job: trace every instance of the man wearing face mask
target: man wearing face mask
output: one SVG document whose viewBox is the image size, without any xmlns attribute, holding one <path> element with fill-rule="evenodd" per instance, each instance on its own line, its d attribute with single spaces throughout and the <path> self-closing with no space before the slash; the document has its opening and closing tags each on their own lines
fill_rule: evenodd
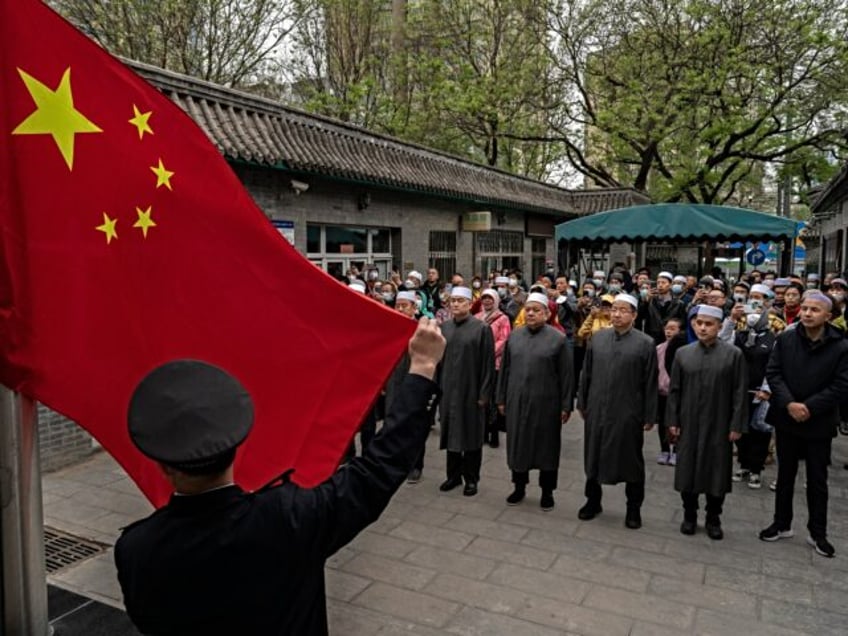
<svg viewBox="0 0 848 636">
<path fill-rule="evenodd" d="M 818 289 L 820 282 L 820 276 L 816 273 L 808 273 L 806 277 L 806 284 L 805 282 L 806 289 Z"/>
<path fill-rule="evenodd" d="M 673 297 L 671 291 L 673 276 L 670 272 L 661 272 L 657 278 L 656 289 L 651 291 L 648 300 L 641 300 L 635 326 L 654 339 L 655 345 L 658 345 L 665 341 L 664 329 L 666 321 L 670 318 L 678 318 L 684 325 L 686 318 L 686 309 L 681 301 Z"/>
<path fill-rule="evenodd" d="M 614 297 L 624 292 L 623 286 L 624 284 L 624 278 L 622 274 L 615 272 L 610 275 L 609 280 L 608 293 Z"/>
<path fill-rule="evenodd" d="M 606 291 L 606 273 L 601 270 L 594 270 L 592 280 L 594 284 L 598 295 L 603 295 Z"/>
<path fill-rule="evenodd" d="M 442 306 L 439 292 L 441 285 L 439 271 L 435 268 L 430 267 L 427 271 L 426 281 L 421 285 L 421 290 L 426 296 L 426 304 L 430 311 L 435 315 Z"/>
<path fill-rule="evenodd" d="M 766 367 L 777 336 L 770 329 L 767 315 L 759 313 L 748 313 L 743 320 L 744 328 L 735 333 L 734 345 L 741 350 L 745 358 L 747 370 L 747 386 L 749 399 L 748 418 L 755 412 L 761 402 L 769 400 L 770 394 L 765 377 Z M 746 480 L 750 489 L 761 489 L 761 474 L 764 467 L 771 439 L 771 432 L 750 427 L 737 442 L 737 454 L 740 467 L 733 475 L 733 482 L 741 482 Z"/>
<path fill-rule="evenodd" d="M 495 288 L 499 297 L 499 308 L 509 319 L 512 326 L 519 312 L 519 308 L 510 291 L 510 279 L 506 276 L 499 276 L 494 279 Z M 514 288 L 518 289 L 517 282 Z"/>
<path fill-rule="evenodd" d="M 680 300 L 685 306 L 686 304 L 683 300 L 683 296 L 686 290 L 686 284 L 687 280 L 685 276 L 679 275 L 675 275 L 672 281 L 671 291 L 673 298 Z"/>
<path fill-rule="evenodd" d="M 753 313 L 762 313 L 767 315 L 770 329 L 777 335 L 783 331 L 786 327 L 785 323 L 771 307 L 771 302 L 772 292 L 765 284 L 756 284 L 751 287 L 748 304 Z M 745 328 L 744 324 L 740 323 L 738 328 Z"/>
</svg>

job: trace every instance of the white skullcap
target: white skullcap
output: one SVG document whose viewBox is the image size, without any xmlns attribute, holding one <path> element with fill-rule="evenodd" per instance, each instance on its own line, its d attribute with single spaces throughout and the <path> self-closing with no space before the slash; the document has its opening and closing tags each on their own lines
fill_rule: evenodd
<svg viewBox="0 0 848 636">
<path fill-rule="evenodd" d="M 724 311 L 720 308 L 709 305 L 702 304 L 698 306 L 697 316 L 706 316 L 714 318 L 720 321 L 724 320 Z"/>
<path fill-rule="evenodd" d="M 462 286 L 452 287 L 450 294 L 451 297 L 457 297 L 464 298 L 468 300 L 472 300 L 472 289 Z"/>
<path fill-rule="evenodd" d="M 765 295 L 770 295 L 771 291 L 769 287 L 763 284 L 755 284 L 750 288 L 750 293 L 759 293 Z"/>
<path fill-rule="evenodd" d="M 669 272 L 665 271 L 658 273 L 657 278 L 665 278 L 671 282 L 673 282 L 674 278 L 673 274 Z"/>
<path fill-rule="evenodd" d="M 593 278 L 606 278 L 606 274 L 604 271 L 600 270 L 595 270 L 593 273 Z"/>
<path fill-rule="evenodd" d="M 360 293 L 364 294 L 366 291 L 366 286 L 364 282 L 357 280 L 349 283 L 348 287 L 354 291 Z"/>
<path fill-rule="evenodd" d="M 821 302 L 827 307 L 828 311 L 832 310 L 833 303 L 830 297 L 818 290 L 811 290 L 804 293 L 803 299 L 806 301 L 810 301 Z"/>
<path fill-rule="evenodd" d="M 528 294 L 525 304 L 532 302 L 540 303 L 543 307 L 548 308 L 548 297 L 544 294 L 536 292 Z"/>
<path fill-rule="evenodd" d="M 417 302 L 418 298 L 416 292 L 405 291 L 401 291 L 397 293 L 396 299 L 397 301 L 404 300 L 410 302 Z"/>
<path fill-rule="evenodd" d="M 615 296 L 614 302 L 625 302 L 631 305 L 638 310 L 639 301 L 633 296 L 625 293 L 622 293 Z"/>
<path fill-rule="evenodd" d="M 686 284 L 687 280 L 686 276 L 680 275 L 675 275 L 672 281 L 674 283 L 682 283 Z"/>
<path fill-rule="evenodd" d="M 807 275 L 807 280 L 813 281 L 817 281 L 821 279 L 817 273 L 811 273 Z"/>
<path fill-rule="evenodd" d="M 416 278 L 419 282 L 423 282 L 423 277 L 421 273 L 415 270 L 411 270 L 407 276 L 408 280 L 410 278 Z"/>
<path fill-rule="evenodd" d="M 503 276 L 496 276 L 494 282 L 495 285 L 507 285 L 511 282 L 510 281 L 509 277 Z"/>
<path fill-rule="evenodd" d="M 491 289 L 487 289 L 482 292 L 481 297 L 486 296 L 490 297 L 491 298 L 498 304 L 500 299 L 498 294 L 495 290 Z"/>
<path fill-rule="evenodd" d="M 568 281 L 568 285 L 572 287 L 572 288 L 576 288 L 578 285 L 577 281 L 572 279 Z"/>
</svg>

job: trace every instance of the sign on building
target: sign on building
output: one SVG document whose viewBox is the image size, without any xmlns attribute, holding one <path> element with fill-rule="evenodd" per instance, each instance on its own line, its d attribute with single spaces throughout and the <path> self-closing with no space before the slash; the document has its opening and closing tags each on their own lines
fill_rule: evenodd
<svg viewBox="0 0 848 636">
<path fill-rule="evenodd" d="M 468 232 L 486 232 L 491 231 L 492 225 L 492 215 L 490 211 L 478 211 L 474 212 L 467 212 L 462 215 L 461 230 Z"/>
</svg>

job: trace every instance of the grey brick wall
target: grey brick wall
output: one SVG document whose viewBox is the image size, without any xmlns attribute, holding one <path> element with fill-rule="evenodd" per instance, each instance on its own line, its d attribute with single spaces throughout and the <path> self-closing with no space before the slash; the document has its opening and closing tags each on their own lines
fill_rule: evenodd
<svg viewBox="0 0 848 636">
<path fill-rule="evenodd" d="M 77 462 L 91 455 L 96 449 L 90 435 L 75 423 L 39 403 L 38 408 L 38 426 L 41 462 L 41 471 L 47 472 L 59 469 Z"/>
</svg>

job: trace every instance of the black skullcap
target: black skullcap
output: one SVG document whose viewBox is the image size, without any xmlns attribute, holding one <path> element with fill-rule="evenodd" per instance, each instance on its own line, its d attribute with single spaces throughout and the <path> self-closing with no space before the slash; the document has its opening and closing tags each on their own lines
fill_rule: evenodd
<svg viewBox="0 0 848 636">
<path fill-rule="evenodd" d="M 149 373 L 138 385 L 131 398 L 128 413 L 129 435 L 141 452 L 152 459 L 179 469 L 196 470 L 213 465 L 221 456 L 234 449 L 245 439 L 253 424 L 254 411 L 251 397 L 237 379 L 222 369 L 204 362 L 193 360 L 178 360 L 161 365 Z"/>
</svg>

